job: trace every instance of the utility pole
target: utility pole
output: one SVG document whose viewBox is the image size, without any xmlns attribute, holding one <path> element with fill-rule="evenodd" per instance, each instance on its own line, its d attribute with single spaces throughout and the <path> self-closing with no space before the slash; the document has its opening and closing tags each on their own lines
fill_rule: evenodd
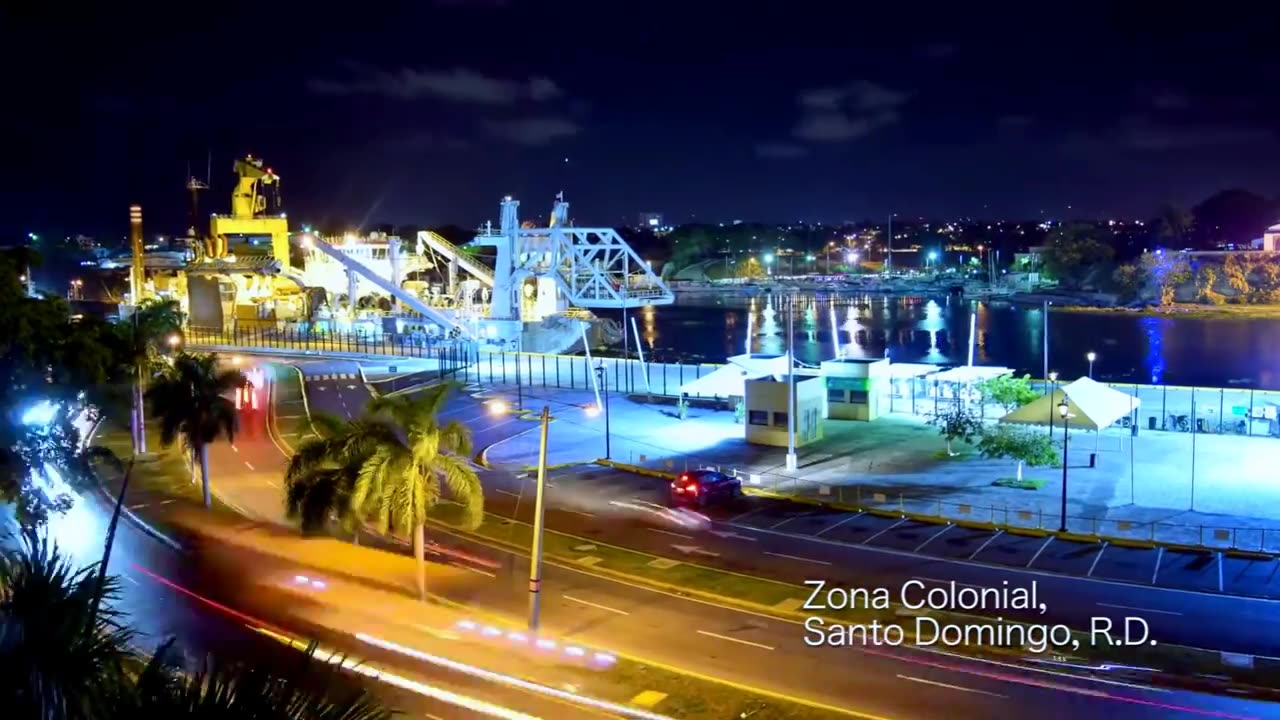
<svg viewBox="0 0 1280 720">
<path fill-rule="evenodd" d="M 796 366 L 794 351 L 795 347 L 794 332 L 794 324 L 795 296 L 793 292 L 788 298 L 787 328 L 788 340 L 787 344 L 788 350 L 788 452 L 786 458 L 786 467 L 788 471 L 795 471 L 798 465 L 796 453 L 796 401 L 795 378 Z"/>
<path fill-rule="evenodd" d="M 892 224 L 893 213 L 890 213 L 888 220 L 888 229 L 886 239 L 887 244 L 886 249 L 885 263 L 884 263 L 886 274 L 892 273 L 892 245 L 893 241 Z"/>
</svg>

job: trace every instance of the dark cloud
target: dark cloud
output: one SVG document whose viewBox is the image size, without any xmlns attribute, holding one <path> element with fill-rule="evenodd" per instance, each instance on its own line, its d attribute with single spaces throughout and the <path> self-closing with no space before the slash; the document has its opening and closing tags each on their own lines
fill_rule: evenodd
<svg viewBox="0 0 1280 720">
<path fill-rule="evenodd" d="M 557 140 L 574 136 L 581 131 L 581 127 L 571 120 L 560 117 L 549 116 L 527 118 L 505 121 L 487 122 L 484 127 L 495 137 L 517 144 L 532 147 L 545 146 Z"/>
<path fill-rule="evenodd" d="M 811 89 L 801 93 L 798 99 L 802 114 L 792 133 L 794 137 L 806 141 L 827 143 L 852 141 L 900 121 L 898 110 L 910 97 L 910 93 L 895 90 L 866 81 L 858 81 L 844 86 Z"/>
<path fill-rule="evenodd" d="M 448 70 L 438 70 L 406 68 L 390 71 L 367 67 L 359 67 L 346 80 L 337 80 L 314 78 L 308 81 L 307 88 L 315 94 L 339 96 L 369 94 L 404 100 L 410 100 L 431 97 L 463 103 L 497 106 L 512 105 L 522 101 L 542 102 L 560 97 L 563 93 L 556 83 L 544 76 L 535 76 L 523 81 L 505 79 L 488 76 L 474 70 L 458 67 Z"/>
</svg>

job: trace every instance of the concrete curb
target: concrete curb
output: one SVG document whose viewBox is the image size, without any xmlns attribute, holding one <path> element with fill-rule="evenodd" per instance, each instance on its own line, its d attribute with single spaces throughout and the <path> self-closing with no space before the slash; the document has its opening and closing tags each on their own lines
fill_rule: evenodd
<svg viewBox="0 0 1280 720">
<path fill-rule="evenodd" d="M 176 551 L 184 554 L 186 550 L 183 545 L 144 521 L 125 505 L 121 504 L 121 512 L 126 518 L 130 522 L 149 536 Z M 99 473 L 93 473 L 98 489 L 113 509 L 117 498 L 111 494 L 105 485 Z M 87 436 L 82 442 L 86 447 L 90 445 L 103 423 L 104 419 L 99 419 L 93 426 Z"/>
<path fill-rule="evenodd" d="M 990 522 L 948 518 L 880 507 L 831 502 L 804 496 L 795 496 L 759 488 L 743 487 L 743 494 L 849 512 L 859 512 L 884 518 L 903 518 L 926 524 L 947 525 L 986 530 L 1002 530 L 1011 534 L 1045 537 L 1052 536 L 1061 540 L 1091 543 L 1105 542 L 1116 546 L 1140 549 L 1163 548 L 1170 551 L 1187 552 L 1224 552 L 1228 556 L 1246 559 L 1269 560 L 1280 558 L 1280 553 L 1231 549 L 1106 535 L 1068 532 Z M 636 474 L 670 480 L 676 478 L 676 474 L 599 458 L 596 464 Z"/>
</svg>

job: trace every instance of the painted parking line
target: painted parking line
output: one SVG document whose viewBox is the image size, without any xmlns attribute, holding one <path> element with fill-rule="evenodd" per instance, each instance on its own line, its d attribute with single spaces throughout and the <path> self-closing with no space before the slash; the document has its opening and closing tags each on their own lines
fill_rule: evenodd
<svg viewBox="0 0 1280 720">
<path fill-rule="evenodd" d="M 706 636 L 759 648 L 771 651 L 775 649 L 773 646 L 753 642 L 719 634 L 702 630 L 697 630 L 698 633 Z"/>
<path fill-rule="evenodd" d="M 1028 562 L 1026 567 L 1030 568 L 1042 553 L 1055 538 L 1055 536 L 1049 535 L 1044 543 L 1036 552 Z"/>
<path fill-rule="evenodd" d="M 869 544 L 873 540 L 883 534 L 897 527 L 905 522 L 907 518 L 903 517 L 896 522 L 875 533 L 862 542 L 863 545 Z"/>
<path fill-rule="evenodd" d="M 917 677 L 898 674 L 897 677 L 901 679 L 943 688 L 1001 698 L 1007 698 L 1007 696 L 997 693 L 940 682 Z"/>
<path fill-rule="evenodd" d="M 507 495 L 513 497 L 519 498 L 522 496 L 518 493 L 517 493 L 502 489 L 495 489 L 496 492 Z"/>
<path fill-rule="evenodd" d="M 737 523 L 747 517 L 767 509 L 767 508 L 763 506 L 732 517 L 727 520 L 726 523 Z"/>
<path fill-rule="evenodd" d="M 818 560 L 780 553 L 765 551 L 764 554 L 776 557 L 792 560 L 830 566 L 832 563 L 826 561 Z"/>
<path fill-rule="evenodd" d="M 630 614 L 628 612 L 582 599 L 565 594 L 561 596 L 567 600 L 586 606 L 625 616 Z"/>
<path fill-rule="evenodd" d="M 814 537 L 818 537 L 827 532 L 834 529 L 839 526 L 863 515 L 865 513 L 861 512 L 854 513 L 821 530 L 813 535 Z"/>
<path fill-rule="evenodd" d="M 1158 575 L 1165 548 L 1162 546 L 1157 549 L 1157 556 L 1155 560 L 1151 581 L 1151 585 L 1155 585 L 1157 581 Z"/>
<path fill-rule="evenodd" d="M 1107 541 L 1103 541 L 1102 545 L 1094 559 L 1085 577 L 1091 577 L 1107 547 Z"/>
<path fill-rule="evenodd" d="M 938 531 L 914 548 L 913 553 L 918 553 L 927 545 L 935 539 L 955 526 L 949 524 L 944 526 Z"/>
<path fill-rule="evenodd" d="M 770 529 L 776 529 L 793 520 L 809 516 L 813 513 L 804 512 L 786 518 L 771 526 Z"/>
<path fill-rule="evenodd" d="M 256 471 L 256 470 L 252 464 L 247 461 L 243 462 L 247 468 L 251 471 Z"/>
<path fill-rule="evenodd" d="M 967 559 L 972 560 L 983 550 L 1005 531 L 1002 530 L 997 530 L 994 534 L 981 544 Z"/>
<path fill-rule="evenodd" d="M 1096 604 L 1103 607 L 1139 612 L 1153 613 L 1158 614 L 1176 616 L 1182 616 L 1183 613 L 1174 611 L 1162 610 L 1115 604 L 1105 603 L 1100 602 Z"/>
</svg>

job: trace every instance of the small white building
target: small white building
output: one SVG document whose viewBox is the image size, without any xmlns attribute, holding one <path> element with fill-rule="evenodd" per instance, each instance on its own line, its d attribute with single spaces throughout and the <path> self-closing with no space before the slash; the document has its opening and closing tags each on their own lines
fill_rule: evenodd
<svg viewBox="0 0 1280 720">
<path fill-rule="evenodd" d="M 771 376 L 745 381 L 745 397 L 746 415 L 745 438 L 750 443 L 786 448 L 789 443 L 788 376 Z M 819 375 L 797 375 L 795 379 L 795 443 L 798 448 L 823 438 L 823 421 L 826 409 L 826 379 Z"/>
<path fill-rule="evenodd" d="M 841 358 L 821 362 L 821 375 L 826 378 L 828 410 L 826 416 L 831 418 L 870 421 L 880 416 L 880 399 L 888 393 L 890 380 L 890 361 L 886 359 L 866 359 Z"/>
<path fill-rule="evenodd" d="M 1253 241 L 1253 249 L 1269 252 L 1275 252 L 1280 251 L 1280 223 L 1267 228 L 1262 238 Z"/>
</svg>

